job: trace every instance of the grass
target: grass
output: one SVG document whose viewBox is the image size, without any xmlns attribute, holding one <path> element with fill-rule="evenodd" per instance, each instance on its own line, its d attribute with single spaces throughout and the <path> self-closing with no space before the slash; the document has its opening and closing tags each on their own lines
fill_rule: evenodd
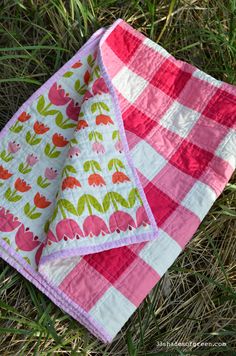
<svg viewBox="0 0 236 356">
<path fill-rule="evenodd" d="M 128 322 L 111 345 L 104 345 L 89 334 L 85 329 L 55 306 L 41 293 L 14 270 L 1 260 L 0 265 L 0 355 L 128 355 L 132 356 L 145 355 L 235 355 L 236 343 L 236 328 L 235 324 L 236 306 L 235 234 L 236 228 L 236 182 L 234 176 L 205 218 L 191 242 Z M 177 1 L 137 0 L 71 0 L 67 1 L 57 0 L 41 1 L 3 0 L 0 5 L 0 122 L 2 127 L 25 100 L 76 52 L 95 30 L 102 26 L 107 26 L 120 17 L 161 45 L 178 58 L 189 62 L 217 78 L 236 85 L 236 0 L 182 0 Z M 158 342 L 206 342 L 210 343 L 225 342 L 226 347 L 200 346 L 158 346 Z"/>
</svg>

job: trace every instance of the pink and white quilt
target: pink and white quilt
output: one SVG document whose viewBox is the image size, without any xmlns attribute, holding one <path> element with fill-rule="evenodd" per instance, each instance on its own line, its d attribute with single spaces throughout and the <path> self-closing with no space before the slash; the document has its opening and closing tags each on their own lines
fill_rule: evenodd
<svg viewBox="0 0 236 356">
<path fill-rule="evenodd" d="M 80 50 L 56 73 L 26 101 L 0 133 L 0 255 L 61 308 L 85 326 L 96 336 L 104 342 L 111 342 L 127 320 L 175 260 L 192 236 L 216 199 L 220 195 L 235 169 L 236 161 L 236 87 L 217 80 L 189 64 L 176 59 L 160 46 L 135 30 L 122 20 L 117 20 L 111 27 L 98 30 Z"/>
</svg>

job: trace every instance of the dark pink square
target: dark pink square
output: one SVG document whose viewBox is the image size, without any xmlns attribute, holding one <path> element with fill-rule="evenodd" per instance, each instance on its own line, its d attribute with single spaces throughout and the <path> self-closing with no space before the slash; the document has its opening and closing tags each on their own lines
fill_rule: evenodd
<svg viewBox="0 0 236 356">
<path fill-rule="evenodd" d="M 187 174 L 193 176 L 191 177 L 199 178 L 202 174 L 210 161 L 213 157 L 213 154 L 185 140 L 184 140 L 176 151 L 171 158 L 169 162 L 179 169 Z"/>
<path fill-rule="evenodd" d="M 142 41 L 123 28 L 119 25 L 111 32 L 111 33 L 106 40 L 106 42 L 113 51 L 117 56 L 121 60 L 125 63 L 128 63 L 130 59 L 133 55 L 136 50 L 142 42 Z"/>
<path fill-rule="evenodd" d="M 102 252 L 92 254 L 84 256 L 83 259 L 95 269 L 104 277 L 109 281 L 113 283 L 137 257 L 129 248 L 125 247 L 121 247 L 119 248 L 115 248 Z"/>
<path fill-rule="evenodd" d="M 157 124 L 154 120 L 150 119 L 147 115 L 139 110 L 135 107 L 134 106 L 130 106 L 128 110 L 127 110 L 122 114 L 123 118 L 125 130 L 127 130 L 133 133 L 142 138 L 146 138 L 145 137 L 149 131 L 150 132 Z"/>
<path fill-rule="evenodd" d="M 163 192 L 159 189 L 151 182 L 145 187 L 144 191 L 146 195 L 149 204 L 155 219 L 158 226 L 161 227 L 164 222 L 178 206 L 178 203 L 171 199 L 171 197 Z"/>
<path fill-rule="evenodd" d="M 217 122 L 228 127 L 232 128 L 236 126 L 236 96 L 229 93 L 221 89 L 218 89 L 214 96 L 211 99 L 202 114 Z"/>
<path fill-rule="evenodd" d="M 189 79 L 191 78 L 191 74 L 187 72 L 182 70 L 173 63 L 175 62 L 168 60 L 170 59 L 166 59 L 159 69 L 156 72 L 150 82 L 152 84 L 164 92 L 169 96 L 173 98 L 177 98 Z"/>
</svg>

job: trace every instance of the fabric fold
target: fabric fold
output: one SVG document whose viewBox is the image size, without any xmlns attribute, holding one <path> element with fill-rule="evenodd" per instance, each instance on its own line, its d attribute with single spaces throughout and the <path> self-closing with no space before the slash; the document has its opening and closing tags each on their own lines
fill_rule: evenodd
<svg viewBox="0 0 236 356">
<path fill-rule="evenodd" d="M 181 252 L 232 175 L 236 159 L 236 88 L 213 78 L 187 63 L 177 60 L 164 49 L 135 30 L 122 20 L 117 20 L 111 27 L 98 30 L 73 58 L 68 62 L 26 101 L 0 133 L 0 251 L 1 257 L 14 267 L 48 296 L 56 304 L 88 328 L 92 333 L 105 342 L 111 342 L 126 321 Z"/>
</svg>

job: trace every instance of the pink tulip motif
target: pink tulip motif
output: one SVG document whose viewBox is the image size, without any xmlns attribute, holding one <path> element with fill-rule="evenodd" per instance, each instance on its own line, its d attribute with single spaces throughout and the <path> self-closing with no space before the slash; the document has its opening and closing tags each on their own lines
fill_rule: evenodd
<svg viewBox="0 0 236 356">
<path fill-rule="evenodd" d="M 50 107 L 52 104 L 56 106 L 61 106 L 66 104 L 71 100 L 68 93 L 65 93 L 65 90 L 60 86 L 62 85 L 57 85 L 57 83 L 54 83 L 50 89 L 48 93 L 48 97 L 50 101 L 50 105 L 49 103 Z M 47 106 L 44 110 L 44 111 L 48 109 L 49 106 Z"/>
<path fill-rule="evenodd" d="M 105 152 L 105 148 L 102 143 L 98 142 L 94 142 L 92 146 L 92 150 L 98 154 L 104 154 Z"/>
<path fill-rule="evenodd" d="M 29 229 L 28 226 L 26 229 L 23 223 L 19 228 L 15 236 L 15 240 L 17 247 L 18 250 L 28 251 L 32 251 L 33 250 L 40 245 L 40 241 L 38 241 L 38 237 L 33 234 Z"/>
<path fill-rule="evenodd" d="M 83 103 L 93 97 L 93 95 L 89 92 L 91 91 L 87 90 L 84 95 L 82 103 Z"/>
<path fill-rule="evenodd" d="M 118 233 L 122 232 L 121 231 L 125 232 L 125 231 L 134 229 L 136 226 L 134 219 L 127 213 L 122 211 L 116 211 L 110 216 L 109 220 L 109 224 L 110 230 L 112 233 L 116 231 Z"/>
<path fill-rule="evenodd" d="M 121 153 L 123 151 L 123 147 L 121 142 L 122 141 L 118 140 L 115 145 L 115 149 L 119 152 Z"/>
<path fill-rule="evenodd" d="M 115 145 L 115 149 L 119 152 L 121 153 L 123 150 L 122 143 L 120 138 L 120 134 L 118 130 L 115 130 L 114 132 L 113 130 L 112 139 L 116 141 Z"/>
<path fill-rule="evenodd" d="M 103 140 L 103 136 L 100 132 L 96 131 L 91 131 L 89 134 L 89 140 L 93 142 L 92 146 L 92 150 L 98 154 L 104 154 L 105 152 L 105 148 L 103 144 L 101 143 Z"/>
<path fill-rule="evenodd" d="M 51 185 L 51 181 L 55 180 L 56 179 L 58 175 L 58 171 L 55 169 L 51 167 L 52 168 L 47 167 L 45 170 L 44 174 L 44 178 L 43 176 L 39 176 L 37 180 L 37 184 L 42 188 L 44 189 Z"/>
<path fill-rule="evenodd" d="M 136 219 L 137 227 L 143 226 L 146 227 L 148 225 L 150 225 L 150 222 L 146 212 L 144 208 L 144 206 L 141 206 L 137 209 L 136 214 Z"/>
<path fill-rule="evenodd" d="M 82 231 L 77 223 L 77 222 L 72 219 L 67 218 L 62 220 L 58 223 L 57 222 L 56 231 L 57 241 L 61 241 L 63 238 L 66 242 L 68 239 L 72 239 L 76 238 L 79 239 L 79 238 L 84 236 Z"/>
<path fill-rule="evenodd" d="M 11 161 L 14 157 L 15 154 L 19 151 L 21 147 L 20 144 L 19 144 L 14 141 L 10 141 L 8 144 L 7 153 L 6 150 L 4 150 L 0 153 L 0 157 L 3 161 L 7 162 Z"/>
<path fill-rule="evenodd" d="M 69 104 L 66 109 L 66 113 L 68 117 L 69 118 L 75 121 L 77 121 L 80 113 L 80 108 L 79 104 L 74 102 L 74 100 L 71 100 Z"/>
<path fill-rule="evenodd" d="M 94 82 L 92 87 L 92 91 L 94 95 L 100 95 L 104 93 L 109 93 L 109 90 L 106 84 L 104 79 L 102 78 L 103 77 L 99 78 Z"/>
<path fill-rule="evenodd" d="M 24 163 L 20 163 L 20 164 L 18 168 L 19 172 L 23 174 L 26 174 L 32 171 L 32 167 L 38 162 L 38 160 L 37 156 L 32 155 L 34 154 L 29 154 L 26 159 L 26 162 Z"/>
<path fill-rule="evenodd" d="M 44 174 L 46 179 L 51 180 L 55 180 L 57 178 L 58 174 L 57 170 L 53 168 L 47 168 L 46 167 L 45 172 Z"/>
<path fill-rule="evenodd" d="M 68 157 L 70 158 L 77 157 L 80 155 L 80 151 L 78 147 L 74 146 L 73 146 L 69 149 L 68 153 Z"/>
<path fill-rule="evenodd" d="M 20 145 L 18 144 L 14 141 L 13 142 L 9 142 L 8 147 L 8 152 L 11 153 L 15 154 L 20 148 Z"/>
<path fill-rule="evenodd" d="M 0 207 L 0 231 L 3 232 L 10 232 L 14 230 L 22 224 L 18 221 L 18 218 L 13 216 L 9 211 L 2 207 Z"/>
<path fill-rule="evenodd" d="M 41 243 L 38 249 L 37 250 L 36 254 L 35 255 L 35 262 L 38 267 L 39 263 L 43 250 L 46 245 L 44 242 L 41 242 Z"/>
<path fill-rule="evenodd" d="M 51 245 L 52 242 L 58 242 L 58 239 L 57 238 L 51 230 L 49 228 L 47 235 L 45 243 L 47 245 Z"/>
<path fill-rule="evenodd" d="M 83 226 L 84 236 L 88 237 L 86 236 L 92 237 L 101 235 L 104 236 L 107 234 L 109 234 L 109 231 L 107 226 L 103 219 L 95 215 L 89 215 L 84 221 Z"/>
</svg>

